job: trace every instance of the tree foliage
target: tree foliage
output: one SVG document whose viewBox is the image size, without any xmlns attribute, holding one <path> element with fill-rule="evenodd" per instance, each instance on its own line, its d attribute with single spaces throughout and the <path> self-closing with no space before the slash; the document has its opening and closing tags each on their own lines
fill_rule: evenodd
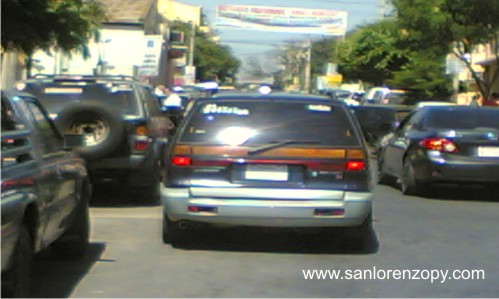
<svg viewBox="0 0 499 299">
<path fill-rule="evenodd" d="M 86 56 L 86 46 L 94 29 L 98 27 L 104 16 L 104 11 L 96 1 L 92 0 L 67 0 L 63 1 L 59 0 L 9 0 L 7 1 L 2 1 L 2 10 L 1 14 L 2 20 L 1 45 L 3 50 L 17 50 L 22 52 L 29 56 L 37 49 L 48 50 L 52 47 L 57 47 L 64 51 L 79 50 Z"/>
<path fill-rule="evenodd" d="M 201 31 L 195 28 L 194 55 L 193 61 L 196 68 L 196 78 L 201 81 L 217 81 L 221 83 L 226 83 L 234 80 L 240 66 L 240 62 L 232 53 L 230 48 L 221 45 L 215 42 L 210 34 Z M 176 21 L 171 24 L 171 29 L 183 32 L 186 43 L 190 41 L 193 32 L 191 23 Z M 204 14 L 202 19 L 205 19 Z"/>
<path fill-rule="evenodd" d="M 202 81 L 216 80 L 223 84 L 234 80 L 240 66 L 240 62 L 232 53 L 230 48 L 226 46 L 223 46 L 215 42 L 207 35 L 201 32 L 197 32 L 195 42 L 194 63 L 197 68 L 197 78 Z"/>
<path fill-rule="evenodd" d="M 341 71 L 344 75 L 346 79 L 359 79 L 366 82 L 370 82 L 376 85 L 381 85 L 393 77 L 393 72 L 401 69 L 401 67 L 409 61 L 409 54 L 407 50 L 400 46 L 400 32 L 396 22 L 390 19 L 362 27 L 358 30 L 346 37 L 344 41 L 339 44 L 338 49 L 338 62 L 340 63 Z"/>
<path fill-rule="evenodd" d="M 323 39 L 313 43 L 312 48 L 312 64 L 311 68 L 312 70 L 312 74 L 321 74 L 323 70 L 323 65 L 326 63 L 333 63 L 337 61 L 336 55 L 337 53 L 336 49 L 338 41 L 337 39 Z"/>
<path fill-rule="evenodd" d="M 280 72 L 277 77 L 277 81 L 284 85 L 293 85 L 295 78 L 300 78 L 300 82 L 303 83 L 303 78 L 304 72 L 303 72 L 306 67 L 307 55 L 307 49 L 300 41 L 295 43 L 289 43 L 282 47 L 277 50 L 275 55 L 277 62 L 282 68 Z"/>
<path fill-rule="evenodd" d="M 406 33 L 406 46 L 414 51 L 419 50 L 430 50 L 434 53 L 452 53 L 466 64 L 482 94 L 487 95 L 491 89 L 490 82 L 483 81 L 473 68 L 473 62 L 465 59 L 478 45 L 492 42 L 495 46 L 494 52 L 497 57 L 499 42 L 499 1 L 483 0 L 435 0 L 431 1 L 421 0 L 392 0 L 397 12 L 399 25 Z M 492 77 L 498 78 L 498 71 Z"/>
<path fill-rule="evenodd" d="M 410 89 L 414 90 L 418 90 L 420 95 L 426 98 L 430 98 L 438 100 L 446 100 L 451 96 L 452 83 L 449 77 L 444 75 L 445 71 L 445 57 L 441 55 L 440 56 L 422 51 L 420 52 L 411 52 L 409 61 L 398 70 L 393 71 L 393 78 L 387 81 L 388 85 L 398 87 Z"/>
<path fill-rule="evenodd" d="M 214 42 L 205 36 L 201 35 L 196 38 L 196 43 L 194 59 L 194 63 L 197 68 L 197 78 L 202 81 L 215 80 L 224 83 L 228 82 L 234 79 L 241 63 L 233 56 L 229 47 L 222 46 Z"/>
</svg>

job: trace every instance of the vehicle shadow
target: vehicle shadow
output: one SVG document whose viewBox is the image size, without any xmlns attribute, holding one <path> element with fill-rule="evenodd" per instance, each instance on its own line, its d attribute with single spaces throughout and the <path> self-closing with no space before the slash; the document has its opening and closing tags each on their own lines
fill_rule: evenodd
<svg viewBox="0 0 499 299">
<path fill-rule="evenodd" d="M 425 198 L 437 200 L 453 200 L 457 201 L 461 200 L 466 201 L 499 202 L 499 188 L 494 188 L 477 185 L 450 185 L 437 185 L 430 187 L 428 191 L 422 196 Z"/>
<path fill-rule="evenodd" d="M 375 230 L 371 233 L 371 238 L 366 246 L 362 249 L 355 248 L 354 244 L 347 244 L 343 239 L 341 235 L 335 232 L 328 232 L 320 231 L 314 232 L 309 230 L 303 231 L 295 231 L 275 229 L 235 228 L 197 228 L 190 231 L 186 240 L 180 244 L 175 244 L 175 248 L 186 250 L 233 251 L 244 252 L 298 253 L 299 254 L 352 254 L 359 255 L 374 254 L 379 251 L 380 244 Z"/>
<path fill-rule="evenodd" d="M 121 184 L 116 184 L 111 183 L 107 184 L 94 185 L 92 199 L 90 202 L 90 207 L 143 207 L 160 206 L 160 198 L 154 199 L 147 197 L 142 194 L 140 189 Z"/>
<path fill-rule="evenodd" d="M 88 272 L 97 261 L 102 261 L 101 257 L 106 247 L 105 243 L 96 242 L 90 244 L 86 254 L 82 259 L 76 260 L 67 260 L 59 258 L 53 254 L 49 248 L 37 255 L 33 262 L 32 281 L 32 298 L 68 298 L 80 281 Z"/>
</svg>

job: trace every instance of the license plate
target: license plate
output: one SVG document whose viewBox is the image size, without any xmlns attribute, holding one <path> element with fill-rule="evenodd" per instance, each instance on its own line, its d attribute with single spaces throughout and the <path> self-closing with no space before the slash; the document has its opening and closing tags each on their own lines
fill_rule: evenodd
<svg viewBox="0 0 499 299">
<path fill-rule="evenodd" d="M 281 181 L 287 181 L 289 176 L 288 171 L 288 167 L 285 165 L 247 165 L 245 171 L 244 176 L 245 174 L 245 179 L 252 180 L 260 180 Z"/>
<path fill-rule="evenodd" d="M 499 147 L 478 147 L 478 156 L 481 157 L 499 157 Z"/>
</svg>

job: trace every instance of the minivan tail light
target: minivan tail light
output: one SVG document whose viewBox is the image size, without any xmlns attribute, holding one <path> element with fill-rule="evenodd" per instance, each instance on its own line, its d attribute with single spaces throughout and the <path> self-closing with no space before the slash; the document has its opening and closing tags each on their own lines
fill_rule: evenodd
<svg viewBox="0 0 499 299">
<path fill-rule="evenodd" d="M 148 135 L 149 131 L 149 130 L 146 125 L 140 125 L 135 128 L 135 135 L 144 136 Z"/>
<path fill-rule="evenodd" d="M 176 166 L 188 166 L 192 165 L 192 160 L 190 157 L 180 156 L 173 156 L 171 159 L 172 164 Z"/>
<path fill-rule="evenodd" d="M 421 140 L 419 144 L 424 148 L 430 150 L 438 151 L 441 152 L 454 153 L 458 151 L 458 149 L 456 145 L 450 140 L 443 138 L 426 138 L 422 140 Z"/>
<path fill-rule="evenodd" d="M 140 151 L 144 151 L 148 149 L 149 145 L 149 141 L 147 140 L 136 140 L 134 144 L 134 146 L 135 150 Z"/>
<path fill-rule="evenodd" d="M 364 161 L 347 161 L 345 165 L 345 169 L 348 171 L 360 171 L 365 169 L 366 167 L 366 165 Z"/>
</svg>

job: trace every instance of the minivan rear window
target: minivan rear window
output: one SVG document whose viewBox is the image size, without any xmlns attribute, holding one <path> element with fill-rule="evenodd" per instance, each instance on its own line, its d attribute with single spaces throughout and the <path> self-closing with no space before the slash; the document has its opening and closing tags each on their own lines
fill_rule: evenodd
<svg viewBox="0 0 499 299">
<path fill-rule="evenodd" d="M 201 104 L 195 108 L 192 116 L 187 121 L 180 139 L 181 142 L 192 142 L 208 144 L 225 144 L 219 137 L 223 134 L 248 135 L 247 140 L 243 140 L 244 145 L 264 144 L 288 140 L 301 141 L 316 141 L 320 144 L 334 146 L 349 146 L 361 144 L 346 111 L 342 107 L 324 104 L 271 100 L 266 101 L 262 100 L 217 100 L 215 101 Z"/>
<path fill-rule="evenodd" d="M 27 84 L 25 91 L 35 95 L 45 107 L 49 113 L 59 113 L 68 104 L 72 102 L 83 102 L 94 101 L 107 104 L 111 106 L 115 109 L 121 109 L 120 113 L 133 115 L 137 114 L 138 108 L 134 99 L 135 95 L 131 86 L 115 86 L 109 87 L 102 84 L 78 85 L 77 83 L 69 84 L 48 83 L 46 84 Z"/>
</svg>

